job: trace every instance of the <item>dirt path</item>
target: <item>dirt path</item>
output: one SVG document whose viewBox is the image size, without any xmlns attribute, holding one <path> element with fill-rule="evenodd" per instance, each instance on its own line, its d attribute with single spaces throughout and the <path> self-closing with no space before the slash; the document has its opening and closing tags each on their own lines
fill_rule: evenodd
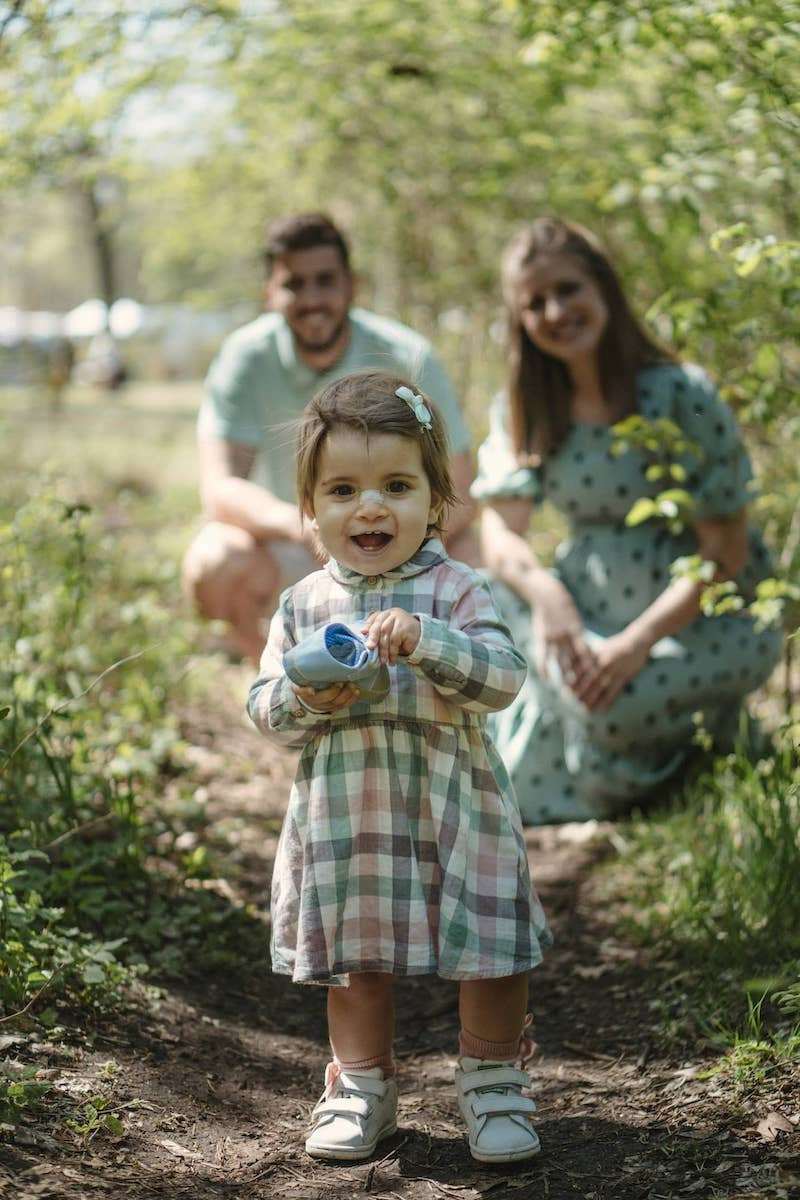
<svg viewBox="0 0 800 1200">
<path fill-rule="evenodd" d="M 664 1008 L 670 971 L 613 935 L 614 914 L 599 898 L 593 867 L 608 849 L 610 825 L 587 840 L 585 830 L 545 828 L 529 832 L 530 860 L 558 942 L 531 984 L 539 1049 L 532 1064 L 543 1154 L 515 1168 L 483 1168 L 469 1157 L 451 1086 L 458 1026 L 455 987 L 433 980 L 409 981 L 398 987 L 399 1132 L 369 1164 L 332 1167 L 312 1162 L 303 1154 L 303 1133 L 327 1061 L 323 989 L 298 989 L 257 963 L 162 995 L 125 1019 L 108 1019 L 97 1027 L 93 1049 L 43 1058 L 43 1064 L 71 1094 L 110 1094 L 125 1122 L 126 1135 L 89 1137 L 83 1151 L 32 1132 L 28 1143 L 0 1146 L 0 1193 L 20 1199 L 82 1200 L 114 1196 L 125 1200 L 295 1197 L 299 1200 L 337 1200 L 362 1194 L 415 1200 L 526 1196 L 663 1200 L 682 1196 L 777 1200 L 800 1196 L 799 1135 L 770 1124 L 770 1114 L 800 1101 L 789 1074 L 776 1073 L 755 1092 L 736 1098 L 725 1075 L 702 1078 L 710 1060 L 700 1045 L 677 1057 L 664 1049 Z M 275 752 L 238 717 L 241 680 L 232 670 L 229 727 L 218 728 L 219 713 L 187 712 L 186 729 L 208 814 L 208 841 L 228 855 L 227 899 L 263 907 L 265 885 L 295 756 Z"/>
</svg>

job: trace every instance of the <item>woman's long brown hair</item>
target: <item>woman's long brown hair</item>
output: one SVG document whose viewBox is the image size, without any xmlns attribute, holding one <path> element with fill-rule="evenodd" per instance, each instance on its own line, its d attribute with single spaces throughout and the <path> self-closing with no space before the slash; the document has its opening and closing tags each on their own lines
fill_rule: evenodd
<svg viewBox="0 0 800 1200">
<path fill-rule="evenodd" d="M 645 366 L 674 361 L 676 356 L 645 329 L 631 309 L 618 278 L 601 244 L 586 228 L 560 218 L 544 217 L 536 220 L 519 232 L 506 249 L 502 262 L 502 276 L 508 315 L 508 390 L 510 410 L 510 436 L 513 448 L 522 462 L 540 461 L 557 450 L 571 427 L 570 404 L 573 386 L 566 364 L 536 348 L 523 328 L 513 300 L 513 283 L 540 255 L 566 254 L 575 260 L 596 282 L 608 311 L 608 319 L 598 349 L 599 369 L 602 392 L 616 421 L 636 409 L 636 374 Z"/>
</svg>

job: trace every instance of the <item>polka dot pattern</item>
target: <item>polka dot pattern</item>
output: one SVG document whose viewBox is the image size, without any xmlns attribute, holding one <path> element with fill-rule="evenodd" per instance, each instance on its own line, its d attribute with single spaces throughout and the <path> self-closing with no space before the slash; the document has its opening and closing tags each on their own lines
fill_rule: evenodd
<svg viewBox="0 0 800 1200">
<path fill-rule="evenodd" d="M 629 682 L 608 710 L 591 712 L 538 676 L 532 662 L 533 613 L 503 585 L 493 580 L 492 589 L 516 642 L 529 661 L 528 678 L 512 707 L 490 717 L 489 725 L 516 789 L 524 821 L 529 824 L 613 816 L 624 812 L 677 771 L 690 748 L 695 730 L 693 714 L 702 709 L 706 728 L 719 734 L 737 728 L 739 708 L 746 694 L 766 680 L 781 655 L 781 637 L 773 631 L 757 631 L 748 619 L 734 613 L 713 619 L 699 617 L 683 630 L 657 644 L 643 670 Z M 482 495 L 517 495 L 549 499 L 569 520 L 570 536 L 558 549 L 556 571 L 581 612 L 590 644 L 596 645 L 621 630 L 660 595 L 670 582 L 670 564 L 681 555 L 694 553 L 697 542 L 690 528 L 678 536 L 653 521 L 629 528 L 624 519 L 636 497 L 657 494 L 663 485 L 643 478 L 648 464 L 636 451 L 612 457 L 610 431 L 602 426 L 576 425 L 544 470 L 528 471 L 524 485 L 519 470 L 491 483 L 482 479 Z M 738 510 L 750 499 L 750 466 L 731 413 L 719 400 L 705 374 L 696 367 L 671 365 L 643 371 L 639 381 L 639 408 L 647 417 L 674 420 L 701 449 L 700 459 L 687 455 L 683 463 L 699 515 L 722 516 Z M 764 544 L 753 535 L 749 564 L 741 575 L 741 587 L 752 587 L 772 570 Z"/>
</svg>

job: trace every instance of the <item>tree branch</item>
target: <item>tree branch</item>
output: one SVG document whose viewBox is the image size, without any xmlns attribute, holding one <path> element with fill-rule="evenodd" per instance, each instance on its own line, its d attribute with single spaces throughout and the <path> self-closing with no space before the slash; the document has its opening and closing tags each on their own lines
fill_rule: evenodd
<svg viewBox="0 0 800 1200">
<path fill-rule="evenodd" d="M 22 9 L 26 0 L 15 0 L 7 13 L 0 22 L 0 39 L 1 41 L 8 27 L 14 19 L 22 15 Z"/>
</svg>

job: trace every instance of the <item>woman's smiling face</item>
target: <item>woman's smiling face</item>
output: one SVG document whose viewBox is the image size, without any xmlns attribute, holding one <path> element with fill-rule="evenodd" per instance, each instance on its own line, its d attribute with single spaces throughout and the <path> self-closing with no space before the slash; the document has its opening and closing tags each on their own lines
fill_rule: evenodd
<svg viewBox="0 0 800 1200">
<path fill-rule="evenodd" d="M 511 279 L 509 292 L 515 314 L 531 341 L 540 351 L 563 362 L 568 366 L 596 355 L 609 318 L 609 310 L 597 282 L 576 258 L 565 253 L 539 255 L 531 264 L 524 267 Z"/>
<path fill-rule="evenodd" d="M 363 575 L 377 575 L 393 569 L 412 557 L 427 535 L 429 526 L 436 523 L 441 507 L 433 501 L 418 442 L 402 435 L 383 432 L 366 435 L 350 428 L 338 428 L 328 434 L 320 450 L 309 515 L 313 518 L 313 527 L 328 554 L 338 562 Z"/>
</svg>

